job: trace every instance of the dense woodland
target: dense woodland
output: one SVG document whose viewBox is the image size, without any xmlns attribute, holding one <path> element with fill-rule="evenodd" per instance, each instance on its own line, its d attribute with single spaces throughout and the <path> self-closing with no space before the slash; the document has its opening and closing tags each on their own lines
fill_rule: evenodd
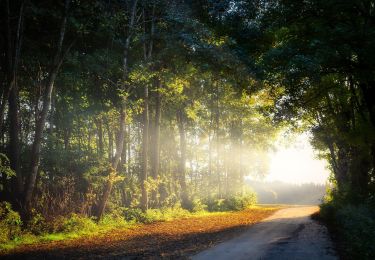
<svg viewBox="0 0 375 260">
<path fill-rule="evenodd" d="M 330 164 L 333 186 L 331 199 L 345 203 L 373 203 L 375 191 L 374 181 L 375 149 L 375 2 L 370 0 L 308 0 L 304 1 L 284 0 L 225 1 L 141 0 L 67 0 L 63 1 L 1 0 L 0 68 L 1 100 L 0 108 L 1 200 L 9 202 L 26 219 L 37 211 L 46 218 L 74 212 L 99 218 L 116 207 L 149 209 L 172 206 L 179 202 L 184 208 L 191 208 L 194 200 L 213 200 L 245 195 L 244 176 L 267 174 L 267 152 L 272 146 L 279 129 L 288 127 L 298 131 L 311 131 L 313 145 Z"/>
<path fill-rule="evenodd" d="M 47 1 L 39 3 L 31 1 L 3 1 L 2 52 L 2 135 L 3 167 L 10 166 L 12 172 L 2 172 L 1 187 L 2 197 L 27 216 L 34 210 L 47 217 L 75 212 L 100 218 L 107 207 L 139 207 L 143 209 L 173 206 L 178 202 L 185 208 L 191 208 L 193 199 L 222 199 L 246 193 L 243 183 L 244 175 L 254 171 L 265 175 L 259 154 L 265 153 L 276 131 L 271 125 L 271 120 L 259 109 L 272 104 L 267 92 L 261 89 L 248 65 L 238 59 L 236 50 L 231 48 L 232 38 L 219 35 L 202 19 L 194 11 L 196 7 L 179 1 L 62 1 L 58 4 Z"/>
</svg>

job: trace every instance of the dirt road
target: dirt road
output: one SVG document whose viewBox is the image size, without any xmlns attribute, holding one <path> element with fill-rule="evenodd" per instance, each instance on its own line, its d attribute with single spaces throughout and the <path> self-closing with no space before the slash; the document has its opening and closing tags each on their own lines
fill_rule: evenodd
<svg viewBox="0 0 375 260">
<path fill-rule="evenodd" d="M 199 260 L 204 260 L 213 259 L 217 260 L 224 259 L 234 260 L 247 259 L 263 259 L 267 260 L 294 259 L 312 260 L 316 259 L 321 260 L 330 260 L 338 259 L 333 249 L 332 243 L 325 227 L 310 218 L 311 215 L 319 210 L 317 206 L 303 206 L 282 209 L 277 212 L 260 223 L 256 224 L 239 236 L 200 253 L 192 257 L 192 259 Z"/>
</svg>

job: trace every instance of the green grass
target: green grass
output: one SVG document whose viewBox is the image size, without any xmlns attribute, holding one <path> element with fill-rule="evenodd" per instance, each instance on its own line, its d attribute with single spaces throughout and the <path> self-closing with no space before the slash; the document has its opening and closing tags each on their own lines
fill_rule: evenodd
<svg viewBox="0 0 375 260">
<path fill-rule="evenodd" d="M 30 244 L 45 242 L 59 241 L 64 240 L 75 239 L 87 236 L 95 236 L 106 233 L 110 231 L 115 229 L 128 228 L 135 226 L 136 222 L 127 222 L 123 220 L 118 220 L 114 219 L 110 220 L 106 216 L 101 222 L 97 223 L 93 222 L 91 219 L 84 217 L 79 216 L 79 219 L 84 220 L 80 225 L 78 225 L 72 229 L 67 228 L 68 231 L 49 233 L 44 233 L 39 235 L 35 235 L 28 232 L 27 231 L 22 234 L 14 239 L 8 241 L 4 243 L 0 243 L 0 251 L 8 251 L 20 246 Z M 73 225 L 77 223 L 73 223 Z"/>
</svg>

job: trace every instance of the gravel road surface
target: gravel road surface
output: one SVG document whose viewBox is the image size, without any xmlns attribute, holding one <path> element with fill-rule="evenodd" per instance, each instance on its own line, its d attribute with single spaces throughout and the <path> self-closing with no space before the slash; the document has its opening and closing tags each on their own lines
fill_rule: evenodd
<svg viewBox="0 0 375 260">
<path fill-rule="evenodd" d="M 191 259 L 198 260 L 216 260 L 227 259 L 231 260 L 252 259 L 279 260 L 286 259 L 291 260 L 295 259 L 312 260 L 334 260 L 338 258 L 334 251 L 333 246 L 326 227 L 309 217 L 320 209 L 316 206 L 297 206 L 280 210 L 260 223 L 256 224 L 237 237 L 194 255 Z"/>
</svg>

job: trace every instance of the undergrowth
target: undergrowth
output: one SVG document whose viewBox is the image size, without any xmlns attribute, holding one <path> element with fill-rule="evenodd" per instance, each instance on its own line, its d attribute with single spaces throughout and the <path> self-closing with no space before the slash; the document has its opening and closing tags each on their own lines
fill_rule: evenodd
<svg viewBox="0 0 375 260">
<path fill-rule="evenodd" d="M 23 223 L 18 213 L 12 209 L 10 204 L 5 202 L 0 202 L 0 251 L 6 251 L 14 248 L 20 245 L 33 243 L 73 239 L 86 236 L 96 236 L 107 232 L 116 229 L 135 227 L 137 225 L 177 219 L 221 214 L 226 211 L 231 211 L 242 210 L 253 206 L 256 202 L 255 196 L 239 196 L 234 198 L 215 200 L 208 200 L 204 202 L 198 199 L 192 200 L 188 209 L 183 209 L 179 203 L 174 206 L 157 209 L 149 209 L 144 212 L 138 208 L 129 208 L 119 207 L 104 215 L 99 222 L 95 218 L 73 213 L 66 216 L 58 216 L 52 219 L 46 220 L 40 213 L 34 212 L 31 218 L 27 223 Z"/>
<path fill-rule="evenodd" d="M 339 253 L 342 259 L 359 259 L 366 260 L 375 259 L 375 210 L 374 203 L 370 201 L 364 201 L 361 203 L 353 203 L 345 199 L 338 197 L 333 197 L 332 199 L 322 204 L 320 214 L 321 218 L 325 221 L 333 233 L 336 241 Z"/>
</svg>

